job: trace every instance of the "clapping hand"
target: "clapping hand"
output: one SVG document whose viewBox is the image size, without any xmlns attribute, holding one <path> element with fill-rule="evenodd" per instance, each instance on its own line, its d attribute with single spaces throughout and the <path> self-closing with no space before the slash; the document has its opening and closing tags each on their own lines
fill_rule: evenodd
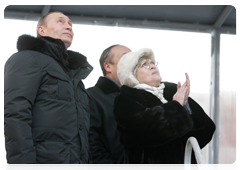
<svg viewBox="0 0 240 170">
<path fill-rule="evenodd" d="M 190 82 L 189 77 L 187 73 L 185 73 L 186 77 L 186 80 L 184 84 L 182 86 L 180 82 L 178 82 L 177 87 L 177 92 L 174 94 L 173 99 L 173 100 L 177 101 L 183 106 L 187 103 L 190 92 Z"/>
</svg>

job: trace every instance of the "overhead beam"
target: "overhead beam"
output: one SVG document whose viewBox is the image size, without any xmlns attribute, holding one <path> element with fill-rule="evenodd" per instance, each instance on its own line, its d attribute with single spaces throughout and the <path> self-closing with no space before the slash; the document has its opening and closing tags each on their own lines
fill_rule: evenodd
<svg viewBox="0 0 240 170">
<path fill-rule="evenodd" d="M 172 22 L 155 21 L 145 20 L 128 19 L 120 18 L 108 18 L 98 17 L 78 16 L 73 16 L 69 15 L 69 17 L 72 21 L 73 23 L 91 25 L 110 26 L 126 27 L 135 28 L 155 29 L 167 30 L 182 31 L 202 32 L 207 32 L 211 33 L 212 27 L 207 25 L 195 24 L 180 23 Z"/>
<path fill-rule="evenodd" d="M 227 5 L 219 16 L 214 24 L 214 28 L 216 28 L 216 29 L 221 27 L 224 22 L 227 18 L 233 9 L 234 7 L 230 5 Z"/>
<path fill-rule="evenodd" d="M 4 19 L 12 19 L 21 20 L 25 20 L 38 21 L 41 16 L 41 13 L 24 12 L 10 11 L 4 11 Z"/>
<path fill-rule="evenodd" d="M 207 33 L 211 33 L 213 29 L 213 25 L 205 25 L 192 23 L 187 23 L 167 22 L 161 21 L 139 20 L 134 19 L 116 18 L 98 17 L 80 16 L 72 15 L 68 15 L 68 16 L 72 21 L 75 24 L 95 25 L 104 26 L 117 26 L 121 27 L 138 28 L 153 29 L 166 30 L 179 31 L 196 32 Z M 6 19 L 10 19 L 29 20 L 38 21 L 41 16 L 41 14 L 37 13 L 19 12 L 9 11 L 5 11 L 4 14 L 4 18 Z M 236 28 L 234 27 L 225 27 L 218 29 L 223 33 L 232 34 L 236 34 Z"/>
<path fill-rule="evenodd" d="M 222 27 L 217 30 L 219 30 L 221 34 L 232 34 L 236 35 L 236 27 L 228 27 L 222 26 Z"/>
<path fill-rule="evenodd" d="M 179 31 L 196 32 L 207 33 L 211 33 L 213 29 L 213 25 L 207 25 L 199 24 L 191 23 L 193 24 L 187 23 L 167 22 L 160 21 L 140 20 L 133 19 L 115 18 L 98 17 L 78 16 L 68 15 L 72 22 L 78 24 L 92 25 L 109 26 L 117 26 L 121 27 L 138 28 L 153 29 L 166 30 Z M 225 27 L 227 26 L 220 28 L 221 33 L 232 34 L 236 34 L 236 28 L 234 27 Z"/>
<path fill-rule="evenodd" d="M 50 12 L 51 5 L 44 5 L 41 13 L 41 16 L 44 16 Z"/>
</svg>

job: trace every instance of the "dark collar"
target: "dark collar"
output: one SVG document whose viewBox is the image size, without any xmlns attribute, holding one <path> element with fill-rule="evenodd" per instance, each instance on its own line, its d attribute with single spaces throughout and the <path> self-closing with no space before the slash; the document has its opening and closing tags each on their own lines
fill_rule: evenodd
<svg viewBox="0 0 240 170">
<path fill-rule="evenodd" d="M 64 44 L 60 39 L 56 39 L 49 37 L 36 37 L 38 38 L 28 35 L 20 35 L 17 42 L 17 47 L 18 51 L 29 50 L 37 51 L 46 55 L 50 56 L 56 60 L 62 65 L 65 67 L 69 67 L 69 68 L 74 70 L 80 67 L 86 67 L 89 65 L 85 56 L 77 52 L 67 50 Z M 67 63 L 65 62 L 68 61 Z"/>
<path fill-rule="evenodd" d="M 149 103 L 151 105 L 160 105 L 161 103 L 161 102 L 156 96 L 151 93 L 146 91 L 147 90 L 133 88 L 125 85 L 124 84 L 121 88 L 120 94 L 125 96 L 128 97 L 128 96 L 132 98 L 136 98 L 134 99 L 139 100 L 146 102 L 144 103 Z"/>
<path fill-rule="evenodd" d="M 102 77 L 99 77 L 98 81 L 95 86 L 100 88 L 103 92 L 103 93 L 107 94 L 118 91 L 119 93 L 120 89 L 117 84 L 116 84 L 111 80 L 107 78 L 100 76 Z"/>
<path fill-rule="evenodd" d="M 161 82 L 164 83 L 165 87 L 164 90 L 164 94 L 163 94 L 165 99 L 169 101 L 171 101 L 173 97 L 174 93 L 175 94 L 177 90 L 177 84 L 168 82 Z"/>
</svg>

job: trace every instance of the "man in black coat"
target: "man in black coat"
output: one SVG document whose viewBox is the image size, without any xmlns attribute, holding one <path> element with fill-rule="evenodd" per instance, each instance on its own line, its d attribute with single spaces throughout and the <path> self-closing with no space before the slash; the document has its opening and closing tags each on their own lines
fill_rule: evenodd
<svg viewBox="0 0 240 170">
<path fill-rule="evenodd" d="M 4 94 L 5 103 L 4 118 L 5 144 L 7 155 L 7 162 L 16 164 L 39 163 L 47 163 L 51 164 L 58 163 L 89 163 L 89 153 L 88 134 L 90 121 L 89 108 L 89 103 L 90 97 L 81 80 L 86 78 L 93 69 L 91 65 L 87 62 L 86 57 L 79 53 L 66 50 L 71 45 L 73 37 L 72 24 L 70 19 L 65 15 L 59 12 L 53 12 L 45 16 L 39 20 L 37 30 L 38 36 L 37 38 L 27 35 L 20 36 L 17 43 L 18 52 L 12 55 L 5 64 L 4 79 Z"/>
<path fill-rule="evenodd" d="M 120 45 L 113 45 L 104 50 L 100 58 L 100 65 L 103 72 L 104 77 L 101 76 L 95 86 L 88 89 L 92 100 L 90 102 L 90 123 L 89 142 L 92 155 L 93 163 L 98 164 L 118 164 L 123 163 L 123 151 L 124 149 L 120 142 L 120 135 L 117 129 L 117 123 L 116 123 L 113 111 L 113 106 L 115 97 L 119 94 L 120 90 L 120 86 L 119 81 L 117 75 L 117 65 L 120 57 L 126 53 L 131 51 L 130 49 L 124 46 Z"/>
</svg>

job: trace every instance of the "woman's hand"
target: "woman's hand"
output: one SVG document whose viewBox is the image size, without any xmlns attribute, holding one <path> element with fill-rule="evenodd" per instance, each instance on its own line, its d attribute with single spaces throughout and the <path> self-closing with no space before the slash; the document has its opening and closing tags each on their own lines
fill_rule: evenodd
<svg viewBox="0 0 240 170">
<path fill-rule="evenodd" d="M 190 94 L 190 82 L 189 77 L 187 73 L 185 73 L 186 77 L 186 79 L 185 83 L 181 86 L 181 84 L 182 83 L 178 82 L 177 87 L 177 91 L 173 97 L 174 98 L 172 99 L 177 101 L 183 106 L 187 103 L 189 94 Z"/>
</svg>

